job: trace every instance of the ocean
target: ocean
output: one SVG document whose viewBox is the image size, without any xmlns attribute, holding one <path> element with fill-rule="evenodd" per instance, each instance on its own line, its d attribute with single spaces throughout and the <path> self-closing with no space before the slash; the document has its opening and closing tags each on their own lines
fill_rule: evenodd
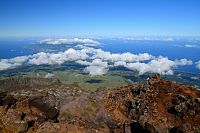
<svg viewBox="0 0 200 133">
<path fill-rule="evenodd" d="M 0 40 L 0 59 L 6 59 L 15 57 L 19 56 L 28 55 L 36 53 L 36 51 L 32 50 L 26 48 L 26 46 L 31 44 L 32 42 L 28 40 L 16 40 L 10 39 L 12 40 Z"/>
</svg>

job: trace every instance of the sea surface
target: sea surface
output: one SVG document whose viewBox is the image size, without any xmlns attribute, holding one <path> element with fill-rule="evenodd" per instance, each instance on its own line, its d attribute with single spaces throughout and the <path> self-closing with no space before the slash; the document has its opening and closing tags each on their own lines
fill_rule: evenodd
<svg viewBox="0 0 200 133">
<path fill-rule="evenodd" d="M 31 44 L 32 42 L 28 40 L 17 40 L 13 39 L 15 40 L 11 39 L 13 40 L 0 40 L 0 59 L 6 59 L 15 57 L 20 56 L 28 55 L 36 53 L 36 51 L 32 50 L 26 48 L 26 46 Z"/>
</svg>

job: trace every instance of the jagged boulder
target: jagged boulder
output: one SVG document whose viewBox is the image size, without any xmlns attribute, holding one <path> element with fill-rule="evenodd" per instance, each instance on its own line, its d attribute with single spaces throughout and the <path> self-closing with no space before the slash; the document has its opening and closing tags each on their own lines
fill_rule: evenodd
<svg viewBox="0 0 200 133">
<path fill-rule="evenodd" d="M 174 110 L 170 113 L 174 114 L 183 119 L 190 118 L 192 118 L 198 115 L 200 115 L 200 105 L 199 98 L 193 98 L 182 95 L 181 96 L 180 94 L 176 96 L 173 100 L 173 105 L 175 106 L 172 106 L 171 110 Z"/>
<path fill-rule="evenodd" d="M 33 113 L 45 118 L 45 119 L 49 119 L 54 120 L 58 117 L 59 111 L 60 110 L 56 109 L 54 105 L 55 99 L 53 100 L 48 100 L 50 101 L 46 100 L 49 98 L 43 97 L 38 97 L 33 99 L 32 98 L 29 102 L 29 105 Z M 44 101 L 45 100 L 47 101 Z"/>
</svg>

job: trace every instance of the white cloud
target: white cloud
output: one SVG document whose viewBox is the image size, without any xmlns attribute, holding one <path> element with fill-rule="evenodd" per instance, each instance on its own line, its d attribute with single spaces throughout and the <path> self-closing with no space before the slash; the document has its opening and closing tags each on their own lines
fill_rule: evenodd
<svg viewBox="0 0 200 133">
<path fill-rule="evenodd" d="M 197 80 L 200 78 L 198 77 L 193 76 L 194 77 L 190 77 L 192 78 L 190 79 Z"/>
<path fill-rule="evenodd" d="M 73 38 L 61 38 L 53 39 L 49 38 L 51 39 L 45 39 L 40 41 L 41 44 L 49 44 L 54 45 L 69 44 L 82 44 L 88 46 L 95 46 L 100 43 L 96 41 L 91 39 L 85 38 L 87 39 Z"/>
<path fill-rule="evenodd" d="M 196 61 L 196 68 L 200 70 L 200 59 L 197 63 Z"/>
<path fill-rule="evenodd" d="M 93 54 L 92 58 L 94 59 L 98 58 L 106 61 L 114 62 L 121 61 L 130 62 L 145 61 L 149 60 L 154 58 L 155 57 L 147 53 L 139 54 L 137 55 L 129 53 L 130 52 L 119 54 L 113 54 L 109 52 L 101 50 L 102 49 L 87 48 L 83 49 L 85 50 L 85 52 L 89 53 L 93 53 Z"/>
<path fill-rule="evenodd" d="M 108 70 L 108 63 L 103 61 L 100 59 L 95 59 L 91 62 L 79 60 L 75 62 L 78 63 L 82 65 L 86 65 L 87 66 L 84 70 L 85 72 L 90 74 L 92 76 L 102 75 L 106 73 Z"/>
<path fill-rule="evenodd" d="M 43 77 L 46 78 L 50 78 L 54 77 L 54 74 L 50 73 L 48 73 Z"/>
<path fill-rule="evenodd" d="M 81 65 L 82 65 L 88 66 L 92 63 L 84 60 L 78 60 L 75 62 Z"/>
<path fill-rule="evenodd" d="M 91 46 L 89 47 L 93 46 L 97 46 L 97 43 L 86 43 L 82 45 L 87 46 Z"/>
<path fill-rule="evenodd" d="M 12 68 L 16 67 L 12 65 L 14 64 L 9 63 L 7 60 L 6 60 L 1 60 L 0 63 L 0 70 L 4 70 Z"/>
<path fill-rule="evenodd" d="M 84 47 L 79 49 L 75 49 L 71 48 L 63 52 L 53 53 L 46 53 L 42 52 L 35 54 L 27 56 L 23 56 L 9 59 L 4 59 L 0 60 L 0 70 L 4 70 L 13 68 L 26 64 L 39 65 L 46 64 L 50 65 L 55 64 L 61 64 L 68 61 L 73 61 L 81 65 L 83 65 L 87 67 L 83 70 L 88 73 L 92 76 L 105 74 L 108 71 L 109 67 L 116 66 L 123 66 L 131 70 L 138 71 L 140 75 L 141 74 L 148 73 L 154 73 L 165 74 L 169 75 L 173 74 L 173 68 L 175 67 L 187 65 L 192 65 L 192 61 L 190 60 L 185 59 L 177 60 L 174 61 L 170 60 L 166 57 L 161 57 L 163 56 L 157 57 L 153 56 L 147 53 L 139 54 L 125 53 L 119 54 L 121 53 L 115 53 L 115 54 L 105 51 L 101 49 L 97 49 L 89 47 L 84 46 Z M 199 68 L 200 70 L 200 60 L 198 64 L 197 62 L 197 68 Z"/>
<path fill-rule="evenodd" d="M 151 60 L 150 62 L 146 63 L 137 62 L 135 63 L 128 63 L 125 67 L 129 68 L 129 69 L 138 71 L 140 75 L 141 75 L 148 72 L 151 73 L 158 73 L 164 75 L 172 75 L 173 73 L 172 69 L 176 64 L 175 62 L 170 60 L 167 58 L 163 57 L 159 57 L 158 59 Z"/>
<path fill-rule="evenodd" d="M 102 75 L 107 73 L 108 69 L 105 68 L 101 66 L 89 66 L 84 69 L 85 72 L 90 74 L 92 76 Z"/>
<path fill-rule="evenodd" d="M 178 38 L 166 37 L 152 36 L 133 36 L 131 37 L 119 37 L 119 39 L 131 41 L 131 40 L 134 41 L 173 41 L 177 39 Z"/>
<path fill-rule="evenodd" d="M 94 59 L 91 63 L 90 65 L 94 66 L 98 66 L 105 67 L 105 68 L 109 66 L 108 65 L 107 62 L 104 62 L 100 59 Z"/>
<path fill-rule="evenodd" d="M 177 60 L 175 61 L 177 65 L 183 66 L 188 65 L 192 65 L 194 63 L 190 60 L 184 59 L 179 59 L 181 60 Z"/>
<path fill-rule="evenodd" d="M 52 54 L 41 52 L 36 54 L 35 53 L 32 57 L 31 59 L 30 57 L 29 63 L 32 64 L 38 65 L 45 64 L 55 64 L 51 61 L 53 60 L 50 60 L 50 55 Z"/>
<path fill-rule="evenodd" d="M 61 64 L 67 61 L 74 61 L 82 59 L 84 59 L 88 58 L 88 55 L 86 53 L 79 51 L 81 50 L 76 50 L 71 48 L 65 51 L 66 52 L 52 53 L 47 53 L 41 52 L 33 55 L 30 59 L 28 63 L 31 64 L 39 65 L 44 64 L 50 64 L 48 65 L 55 64 Z"/>
<path fill-rule="evenodd" d="M 0 70 L 2 70 L 11 69 L 22 65 L 27 61 L 29 57 L 27 56 L 19 56 L 21 57 L 17 57 L 9 59 L 1 59 L 0 62 Z"/>
<path fill-rule="evenodd" d="M 138 71 L 140 75 L 141 75 L 148 72 L 149 73 L 158 73 L 164 75 L 173 75 L 173 70 L 171 70 L 175 67 L 187 65 L 192 65 L 192 61 L 190 60 L 183 59 L 174 61 L 168 59 L 168 58 L 160 56 L 160 57 L 157 58 L 150 61 L 151 62 L 145 63 L 138 62 L 134 63 L 129 63 L 125 65 L 124 66 L 132 70 L 134 70 Z"/>
<path fill-rule="evenodd" d="M 114 66 L 126 66 L 128 64 L 124 61 L 118 61 L 114 63 Z"/>
<path fill-rule="evenodd" d="M 186 46 L 184 47 L 191 48 L 198 48 L 200 46 L 196 45 L 187 44 L 183 46 Z"/>
<path fill-rule="evenodd" d="M 53 53 L 48 53 L 42 52 L 35 54 L 27 56 L 22 56 L 9 59 L 1 59 L 0 62 L 0 70 L 12 69 L 13 68 L 20 66 L 24 64 L 39 65 L 46 64 L 50 65 L 55 64 L 61 64 L 67 61 L 73 61 L 80 60 L 84 60 L 88 58 L 88 55 L 84 52 L 80 50 L 76 50 L 71 48 L 63 52 Z"/>
<path fill-rule="evenodd" d="M 84 52 L 80 50 L 76 50 L 71 48 L 67 50 L 64 52 L 64 55 L 67 59 L 67 61 L 73 61 L 81 59 L 83 60 L 88 58 L 89 56 Z"/>
</svg>

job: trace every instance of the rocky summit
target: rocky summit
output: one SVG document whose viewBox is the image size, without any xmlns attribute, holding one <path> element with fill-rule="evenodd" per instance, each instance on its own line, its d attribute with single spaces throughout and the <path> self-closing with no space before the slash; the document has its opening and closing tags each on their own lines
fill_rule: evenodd
<svg viewBox="0 0 200 133">
<path fill-rule="evenodd" d="M 200 133 L 200 92 L 195 88 L 162 79 L 159 75 L 155 75 L 147 80 L 140 83 L 114 88 L 100 88 L 92 92 L 82 88 L 77 84 L 62 84 L 58 79 L 48 79 L 24 77 L 14 77 L 0 81 L 0 132 L 5 133 L 76 133 Z"/>
</svg>

